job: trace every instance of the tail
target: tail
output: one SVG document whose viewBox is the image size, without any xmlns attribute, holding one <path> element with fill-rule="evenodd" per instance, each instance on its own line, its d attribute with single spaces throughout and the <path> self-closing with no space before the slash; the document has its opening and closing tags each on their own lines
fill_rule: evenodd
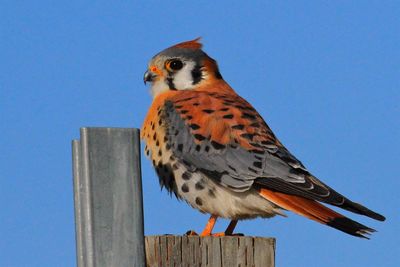
<svg viewBox="0 0 400 267">
<path fill-rule="evenodd" d="M 354 236 L 370 239 L 366 236 L 376 231 L 375 230 L 350 219 L 328 208 L 316 201 L 297 196 L 282 193 L 265 189 L 260 189 L 260 195 L 266 199 L 281 207 L 318 222 L 329 226 Z"/>
</svg>

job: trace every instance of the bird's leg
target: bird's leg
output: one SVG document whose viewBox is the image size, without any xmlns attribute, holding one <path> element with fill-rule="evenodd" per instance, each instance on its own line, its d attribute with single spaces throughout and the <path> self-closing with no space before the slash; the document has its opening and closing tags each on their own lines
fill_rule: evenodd
<svg viewBox="0 0 400 267">
<path fill-rule="evenodd" d="M 233 232 L 237 224 L 238 220 L 232 220 L 225 231 L 226 232 L 214 233 L 213 235 L 212 231 L 214 227 L 217 220 L 218 216 L 214 215 L 211 215 L 203 231 L 200 235 L 201 237 L 208 236 L 213 236 L 217 237 L 222 236 L 243 235 L 244 234 L 233 234 Z M 190 235 L 198 235 L 193 231 L 189 231 L 185 234 Z"/>
<path fill-rule="evenodd" d="M 201 236 L 208 236 L 212 235 L 211 233 L 214 227 L 218 217 L 215 215 L 211 215 L 203 231 L 200 235 Z"/>
<path fill-rule="evenodd" d="M 237 224 L 238 220 L 231 220 L 231 221 L 224 233 L 225 233 L 226 236 L 232 235 L 235 228 Z"/>
</svg>

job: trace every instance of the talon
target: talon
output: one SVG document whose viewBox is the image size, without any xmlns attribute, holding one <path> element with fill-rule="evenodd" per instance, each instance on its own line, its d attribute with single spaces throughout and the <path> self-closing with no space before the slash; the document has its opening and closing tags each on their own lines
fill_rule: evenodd
<svg viewBox="0 0 400 267">
<path fill-rule="evenodd" d="M 217 237 L 221 237 L 226 236 L 225 232 L 217 232 L 219 233 L 215 233 L 210 236 Z"/>
<path fill-rule="evenodd" d="M 230 236 L 244 236 L 244 234 L 242 233 L 235 233 Z"/>
<path fill-rule="evenodd" d="M 185 236 L 198 236 L 198 234 L 193 230 L 188 230 L 185 234 Z"/>
<path fill-rule="evenodd" d="M 225 232 L 219 232 L 217 233 L 212 234 L 210 235 L 216 237 L 231 236 L 244 236 L 244 234 L 242 233 L 235 233 L 229 234 Z"/>
</svg>

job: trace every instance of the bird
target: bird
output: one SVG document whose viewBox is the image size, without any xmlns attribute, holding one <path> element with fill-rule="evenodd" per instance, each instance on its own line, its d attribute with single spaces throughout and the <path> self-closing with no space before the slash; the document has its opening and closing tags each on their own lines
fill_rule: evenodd
<svg viewBox="0 0 400 267">
<path fill-rule="evenodd" d="M 250 103 L 236 93 L 232 87 L 223 79 L 216 61 L 203 51 L 199 37 L 193 40 L 182 42 L 165 49 L 152 57 L 144 74 L 144 83 L 151 83 L 150 92 L 153 99 L 141 129 L 141 138 L 145 143 L 144 153 L 151 160 L 157 174 L 161 188 L 165 187 L 170 194 L 184 200 L 192 207 L 210 216 L 200 236 L 225 236 L 232 235 L 239 220 L 258 218 L 270 218 L 276 215 L 286 216 L 287 210 L 351 235 L 368 239 L 375 230 L 351 219 L 335 211 L 323 204 L 332 205 L 354 213 L 364 215 L 376 220 L 384 221 L 385 217 L 342 195 L 314 176 L 278 139 L 262 117 Z M 218 218 L 230 219 L 230 223 L 224 232 L 212 233 Z M 196 234 L 193 230 L 190 234 Z"/>
</svg>

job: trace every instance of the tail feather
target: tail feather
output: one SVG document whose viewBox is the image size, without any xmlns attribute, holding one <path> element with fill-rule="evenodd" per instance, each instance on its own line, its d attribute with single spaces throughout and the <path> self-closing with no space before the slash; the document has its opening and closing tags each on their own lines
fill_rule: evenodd
<svg viewBox="0 0 400 267">
<path fill-rule="evenodd" d="M 385 217 L 384 216 L 373 211 L 358 203 L 345 199 L 344 203 L 340 205 L 337 205 L 337 206 L 355 213 L 367 216 L 374 219 L 381 221 L 385 221 Z"/>
<path fill-rule="evenodd" d="M 349 234 L 352 235 L 368 239 L 367 235 L 372 234 L 375 230 L 350 219 L 332 210 L 316 201 L 297 196 L 287 194 L 269 190 L 267 189 L 260 189 L 260 195 L 266 199 L 281 207 L 318 222 L 329 226 Z"/>
</svg>

